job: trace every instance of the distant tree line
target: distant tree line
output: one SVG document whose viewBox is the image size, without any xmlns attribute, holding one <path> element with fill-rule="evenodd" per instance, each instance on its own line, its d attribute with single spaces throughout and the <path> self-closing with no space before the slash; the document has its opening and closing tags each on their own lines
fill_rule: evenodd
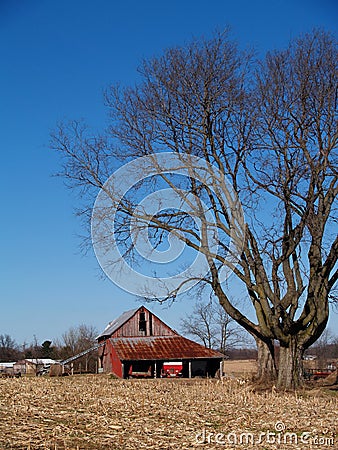
<svg viewBox="0 0 338 450">
<path fill-rule="evenodd" d="M 63 360 L 75 355 L 95 345 L 98 332 L 93 326 L 84 324 L 74 327 L 72 327 L 62 335 L 60 339 L 49 340 L 45 340 L 40 344 L 35 336 L 30 344 L 25 343 L 18 345 L 14 338 L 7 334 L 0 334 L 0 362 L 12 362 L 25 359 L 38 359 L 49 358 L 55 360 Z M 96 361 L 97 357 L 95 351 L 75 361 L 74 362 L 74 370 L 79 371 L 94 371 L 96 366 Z"/>
<path fill-rule="evenodd" d="M 324 361 L 331 359 L 333 360 L 338 359 L 338 336 L 334 335 L 330 329 L 326 329 L 319 340 L 311 347 L 309 349 L 307 353 L 316 356 L 319 362 Z"/>
</svg>

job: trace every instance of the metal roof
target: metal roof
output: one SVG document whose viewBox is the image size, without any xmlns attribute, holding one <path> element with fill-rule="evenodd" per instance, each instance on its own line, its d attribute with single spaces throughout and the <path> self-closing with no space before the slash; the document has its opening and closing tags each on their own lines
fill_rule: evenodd
<svg viewBox="0 0 338 450">
<path fill-rule="evenodd" d="M 13 368 L 13 367 L 15 363 L 16 362 L 0 362 L 0 368 Z"/>
<path fill-rule="evenodd" d="M 138 337 L 109 338 L 118 356 L 121 361 L 142 360 L 165 360 L 202 359 L 216 358 L 220 359 L 225 356 L 217 351 L 205 347 L 184 337 L 178 335 L 176 336 L 160 336 Z"/>
<path fill-rule="evenodd" d="M 117 330 L 135 314 L 140 308 L 139 306 L 138 308 L 126 311 L 116 319 L 109 323 L 102 333 L 95 338 L 98 339 L 105 336 L 110 336 Z"/>
<path fill-rule="evenodd" d="M 35 364 L 40 365 L 55 364 L 58 362 L 54 360 L 49 358 L 26 358 L 22 361 L 26 361 Z"/>
</svg>

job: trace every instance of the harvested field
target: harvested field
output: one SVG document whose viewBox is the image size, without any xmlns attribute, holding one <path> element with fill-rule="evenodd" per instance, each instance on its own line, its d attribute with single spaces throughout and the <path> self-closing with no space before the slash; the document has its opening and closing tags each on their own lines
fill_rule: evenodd
<svg viewBox="0 0 338 450">
<path fill-rule="evenodd" d="M 250 376 L 255 373 L 256 373 L 257 369 L 257 361 L 248 359 L 249 360 L 226 360 L 222 362 L 223 366 L 223 372 L 227 375 L 237 375 Z"/>
<path fill-rule="evenodd" d="M 325 393 L 318 389 L 301 393 L 276 393 L 274 389 L 260 393 L 254 392 L 251 384 L 237 380 L 226 380 L 222 381 L 199 379 L 187 380 L 116 380 L 105 375 L 57 378 L 44 378 L 0 379 L 0 450 L 11 449 L 60 449 L 111 450 L 169 449 L 182 450 L 195 448 L 208 449 L 232 448 L 267 449 L 313 449 L 338 448 L 337 427 L 337 412 L 338 408 L 337 393 L 333 391 Z"/>
</svg>

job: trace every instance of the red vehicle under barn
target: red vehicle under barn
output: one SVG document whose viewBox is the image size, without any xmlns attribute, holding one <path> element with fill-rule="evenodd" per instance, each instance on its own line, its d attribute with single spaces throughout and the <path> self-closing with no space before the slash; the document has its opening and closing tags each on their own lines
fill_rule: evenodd
<svg viewBox="0 0 338 450">
<path fill-rule="evenodd" d="M 164 362 L 162 368 L 161 377 L 165 378 L 169 378 L 182 377 L 183 366 L 182 362 L 176 362 Z"/>
</svg>

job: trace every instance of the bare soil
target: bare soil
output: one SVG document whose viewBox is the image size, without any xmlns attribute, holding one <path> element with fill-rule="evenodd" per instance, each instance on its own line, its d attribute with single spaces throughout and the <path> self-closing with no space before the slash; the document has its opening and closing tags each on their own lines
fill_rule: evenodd
<svg viewBox="0 0 338 450">
<path fill-rule="evenodd" d="M 338 392 L 319 389 L 294 393 L 278 393 L 273 386 L 269 391 L 255 392 L 253 385 L 242 379 L 208 380 L 204 379 L 118 380 L 105 375 L 87 375 L 61 378 L 40 377 L 16 379 L 0 379 L 0 449 L 103 450 L 173 449 L 177 450 L 196 449 L 314 449 L 338 449 L 337 426 Z"/>
</svg>

